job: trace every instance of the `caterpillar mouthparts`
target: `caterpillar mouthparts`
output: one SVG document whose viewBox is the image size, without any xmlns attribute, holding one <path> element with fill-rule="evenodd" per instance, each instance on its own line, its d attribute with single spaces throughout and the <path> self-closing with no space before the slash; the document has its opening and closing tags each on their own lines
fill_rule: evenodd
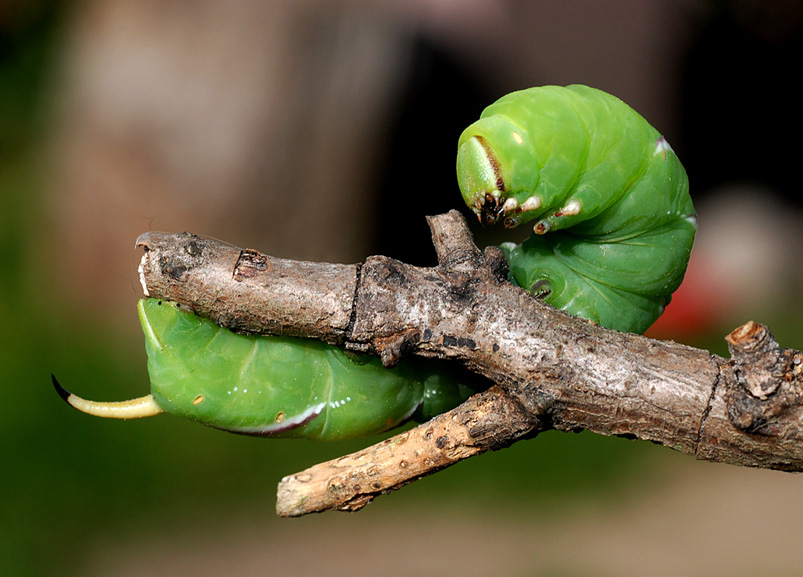
<svg viewBox="0 0 803 577">
<path fill-rule="evenodd" d="M 493 192 L 489 192 L 479 199 L 479 208 L 478 217 L 481 223 L 485 225 L 493 225 L 505 218 L 506 214 L 509 210 L 509 201 L 514 199 L 503 199 L 498 190 Z"/>
<path fill-rule="evenodd" d="M 474 211 L 481 223 L 485 225 L 493 225 L 502 220 L 505 228 L 516 228 L 523 220 L 523 213 L 541 208 L 542 200 L 537 194 L 529 197 L 521 204 L 516 197 L 495 191 L 486 194 L 478 199 L 477 206 Z"/>
</svg>

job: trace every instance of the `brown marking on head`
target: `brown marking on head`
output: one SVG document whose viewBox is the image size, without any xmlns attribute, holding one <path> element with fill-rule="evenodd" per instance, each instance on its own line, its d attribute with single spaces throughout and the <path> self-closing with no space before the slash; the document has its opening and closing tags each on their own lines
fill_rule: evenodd
<svg viewBox="0 0 803 577">
<path fill-rule="evenodd" d="M 501 196 L 505 191 L 505 184 L 503 180 L 499 163 L 494 150 L 483 136 L 475 135 L 476 140 L 482 146 L 495 177 L 496 189 L 501 193 L 500 196 L 495 196 L 490 192 L 486 192 L 483 198 L 481 198 L 478 208 L 480 209 L 480 221 L 485 224 L 492 225 L 499 221 L 503 216 L 501 207 L 504 202 L 500 202 Z"/>
</svg>

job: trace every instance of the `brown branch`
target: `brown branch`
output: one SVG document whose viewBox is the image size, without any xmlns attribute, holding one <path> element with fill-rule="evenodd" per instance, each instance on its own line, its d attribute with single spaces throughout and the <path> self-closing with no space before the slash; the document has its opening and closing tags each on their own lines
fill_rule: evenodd
<svg viewBox="0 0 803 577">
<path fill-rule="evenodd" d="M 440 264 L 434 268 L 418 268 L 382 256 L 370 257 L 362 266 L 291 262 L 189 235 L 149 233 L 139 238 L 145 252 L 141 269 L 143 284 L 152 296 L 178 301 L 223 325 L 246 332 L 268 332 L 318 338 L 352 349 L 379 354 L 388 367 L 408 353 L 455 360 L 496 382 L 496 386 L 431 421 L 358 453 L 319 465 L 281 480 L 277 508 L 281 515 L 291 516 L 331 509 L 357 510 L 375 497 L 479 452 L 501 448 L 546 429 L 587 430 L 654 441 L 707 460 L 791 471 L 803 470 L 803 430 L 801 426 L 802 354 L 778 346 L 765 327 L 750 322 L 728 336 L 733 361 L 678 344 L 604 329 L 551 308 L 506 281 L 506 262 L 497 248 L 478 251 L 461 215 L 454 211 L 429 219 Z"/>
<path fill-rule="evenodd" d="M 387 493 L 474 455 L 506 446 L 526 434 L 546 429 L 546 423 L 522 410 L 500 387 L 495 386 L 474 396 L 453 411 L 437 416 L 424 424 L 360 451 L 313 467 L 305 471 L 283 478 L 278 487 L 277 512 L 282 516 L 300 516 L 308 513 L 334 509 L 350 511 L 359 510 L 379 494 Z"/>
<path fill-rule="evenodd" d="M 199 314 L 235 331 L 247 333 L 265 333 L 315 338 L 342 345 L 350 321 L 360 265 L 347 265 L 293 261 L 264 255 L 250 249 L 242 249 L 217 241 L 185 233 L 175 235 L 155 232 L 140 235 L 136 245 L 147 251 L 139 268 L 145 294 L 189 305 Z"/>
</svg>

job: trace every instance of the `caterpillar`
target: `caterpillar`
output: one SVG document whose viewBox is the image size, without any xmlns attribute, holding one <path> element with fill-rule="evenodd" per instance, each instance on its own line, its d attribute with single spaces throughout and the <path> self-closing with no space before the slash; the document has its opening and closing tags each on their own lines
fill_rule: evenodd
<svg viewBox="0 0 803 577">
<path fill-rule="evenodd" d="M 89 401 L 67 392 L 53 376 L 53 386 L 67 402 L 81 411 L 98 416 L 123 419 L 153 416 L 165 412 L 234 433 L 285 438 L 306 438 L 320 440 L 341 440 L 380 433 L 410 421 L 425 421 L 460 404 L 476 391 L 442 363 L 425 359 L 406 359 L 395 368 L 385 369 L 377 356 L 347 352 L 320 341 L 290 337 L 245 335 L 235 333 L 170 302 L 154 299 L 141 299 L 138 304 L 138 314 L 145 337 L 151 392 L 142 398 L 119 402 Z"/>
<path fill-rule="evenodd" d="M 501 246 L 510 266 L 511 280 L 558 308 L 611 329 L 642 334 L 662 313 L 684 276 L 697 226 L 685 171 L 670 145 L 642 116 L 616 97 L 585 85 L 536 87 L 508 94 L 486 108 L 478 120 L 463 131 L 458 141 L 457 176 L 463 200 L 484 224 L 503 223 L 508 229 L 534 220 L 533 234 L 521 244 L 506 243 Z"/>
<path fill-rule="evenodd" d="M 506 243 L 501 245 L 510 265 L 511 280 L 557 308 L 615 330 L 642 333 L 656 320 L 683 279 L 696 230 L 696 219 L 685 171 L 667 141 L 635 111 L 615 97 L 587 86 L 574 85 L 566 87 L 546 86 L 510 93 L 485 109 L 478 121 L 467 127 L 458 140 L 457 176 L 462 198 L 483 223 L 514 227 L 534 220 L 533 234 L 521 244 Z M 395 368 L 385 369 L 377 357 L 350 353 L 321 342 L 290 337 L 238 335 L 168 301 L 142 299 L 137 308 L 145 337 L 151 393 L 143 398 L 120 402 L 90 402 L 66 391 L 53 376 L 53 386 L 70 405 L 94 415 L 118 418 L 142 417 L 167 412 L 230 432 L 254 435 L 335 440 L 365 436 L 389 430 L 409 420 L 422 421 L 453 408 L 483 386 L 457 376 L 445 364 L 419 359 L 405 359 Z"/>
</svg>

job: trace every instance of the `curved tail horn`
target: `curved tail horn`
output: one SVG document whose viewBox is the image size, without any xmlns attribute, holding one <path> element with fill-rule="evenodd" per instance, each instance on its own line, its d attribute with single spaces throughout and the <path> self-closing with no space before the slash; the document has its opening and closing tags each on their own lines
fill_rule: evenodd
<svg viewBox="0 0 803 577">
<path fill-rule="evenodd" d="M 155 416 L 163 412 L 162 408 L 157 404 L 152 395 L 148 395 L 127 401 L 107 402 L 90 401 L 79 397 L 64 389 L 53 375 L 51 375 L 53 384 L 56 391 L 66 402 L 78 410 L 88 414 L 104 418 L 127 419 Z"/>
</svg>

